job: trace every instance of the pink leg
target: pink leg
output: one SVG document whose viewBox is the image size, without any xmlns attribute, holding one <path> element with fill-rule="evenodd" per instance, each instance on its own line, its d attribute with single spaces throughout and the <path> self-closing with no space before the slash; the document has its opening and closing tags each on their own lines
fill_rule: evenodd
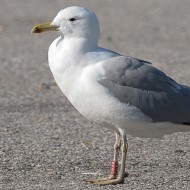
<svg viewBox="0 0 190 190">
<path fill-rule="evenodd" d="M 121 166 L 120 171 L 117 177 L 113 179 L 101 180 L 92 182 L 95 184 L 102 185 L 114 185 L 124 183 L 125 173 L 125 164 L 127 152 L 128 146 L 126 136 L 125 134 L 122 134 L 123 145 L 122 146 L 122 151 Z"/>
</svg>

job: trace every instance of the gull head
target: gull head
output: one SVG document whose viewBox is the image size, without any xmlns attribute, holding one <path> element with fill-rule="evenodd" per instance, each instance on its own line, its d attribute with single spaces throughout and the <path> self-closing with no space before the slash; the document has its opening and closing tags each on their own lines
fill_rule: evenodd
<svg viewBox="0 0 190 190">
<path fill-rule="evenodd" d="M 65 38 L 71 38 L 69 37 L 76 38 L 91 38 L 98 40 L 100 34 L 99 23 L 97 18 L 94 12 L 86 8 L 76 6 L 72 6 L 65 9 L 61 10 L 53 20 L 53 22 L 49 22 L 37 25 L 33 28 L 31 32 L 34 33 L 39 33 L 47 31 L 59 31 L 64 37 Z"/>
</svg>

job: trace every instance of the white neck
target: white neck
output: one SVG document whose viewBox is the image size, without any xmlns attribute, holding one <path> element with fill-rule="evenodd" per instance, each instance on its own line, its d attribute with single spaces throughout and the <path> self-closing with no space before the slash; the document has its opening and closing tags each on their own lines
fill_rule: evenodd
<svg viewBox="0 0 190 190">
<path fill-rule="evenodd" d="M 81 38 L 73 38 L 65 37 L 63 41 L 63 46 L 65 50 L 74 51 L 76 55 L 76 53 L 77 51 L 80 55 L 81 53 L 83 54 L 87 52 L 91 51 L 97 47 L 97 40 L 93 39 Z"/>
</svg>

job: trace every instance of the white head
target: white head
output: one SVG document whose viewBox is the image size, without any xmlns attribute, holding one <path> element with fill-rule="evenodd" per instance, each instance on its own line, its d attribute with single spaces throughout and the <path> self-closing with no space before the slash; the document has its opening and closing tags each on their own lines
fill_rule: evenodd
<svg viewBox="0 0 190 190">
<path fill-rule="evenodd" d="M 59 27 L 58 29 L 59 29 L 64 36 L 64 37 L 68 37 L 87 38 L 95 38 L 98 40 L 100 33 L 98 20 L 94 12 L 92 12 L 92 11 L 82 7 L 72 6 L 73 7 L 69 7 L 60 11 L 54 19 L 52 23 L 52 25 L 55 25 Z"/>
<path fill-rule="evenodd" d="M 85 38 L 94 42 L 97 43 L 100 34 L 99 23 L 97 18 L 94 12 L 88 9 L 81 7 L 76 6 L 72 6 L 67 8 L 60 11 L 54 19 L 52 23 L 46 23 L 37 25 L 32 29 L 32 33 L 40 33 L 45 31 L 49 31 L 56 30 L 60 31 L 64 38 L 71 38 L 69 37 L 76 38 Z"/>
<path fill-rule="evenodd" d="M 95 13 L 88 9 L 81 7 L 73 6 L 65 9 L 61 10 L 53 20 L 53 22 L 49 22 L 41 24 L 36 25 L 32 30 L 32 33 L 39 33 L 49 31 L 60 31 L 62 36 L 64 36 L 64 39 L 70 39 L 68 38 L 77 39 L 81 39 L 85 43 L 83 44 L 88 44 L 88 48 L 91 44 L 92 47 L 96 46 L 100 35 L 100 32 L 98 20 L 95 14 Z"/>
</svg>

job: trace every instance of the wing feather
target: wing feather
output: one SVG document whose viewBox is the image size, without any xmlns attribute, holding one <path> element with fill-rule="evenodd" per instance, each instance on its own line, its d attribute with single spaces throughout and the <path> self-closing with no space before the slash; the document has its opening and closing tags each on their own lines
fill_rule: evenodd
<svg viewBox="0 0 190 190">
<path fill-rule="evenodd" d="M 121 56 L 107 60 L 103 64 L 105 71 L 105 78 L 97 82 L 109 90 L 112 95 L 116 97 L 119 101 L 132 105 L 138 108 L 145 114 L 152 118 L 156 122 L 171 121 L 169 122 L 177 123 L 190 122 L 190 88 L 179 84 L 169 77 L 166 74 L 143 61 L 130 57 Z"/>
</svg>

